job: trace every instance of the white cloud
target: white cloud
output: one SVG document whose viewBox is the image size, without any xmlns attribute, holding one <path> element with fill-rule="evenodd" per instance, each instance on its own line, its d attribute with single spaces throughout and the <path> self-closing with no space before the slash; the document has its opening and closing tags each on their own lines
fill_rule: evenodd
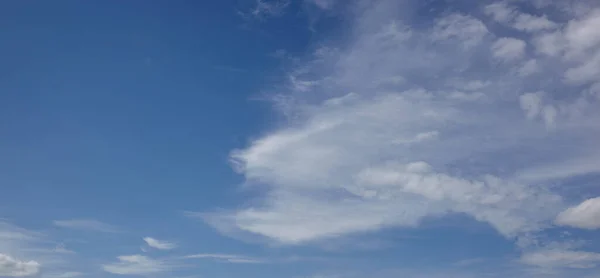
<svg viewBox="0 0 600 278">
<path fill-rule="evenodd" d="M 565 77 L 568 82 L 576 84 L 583 84 L 588 82 L 592 82 L 600 80 L 600 49 L 596 54 L 588 60 L 573 68 L 568 69 L 565 73 Z"/>
<path fill-rule="evenodd" d="M 526 93 L 520 96 L 519 101 L 521 107 L 526 114 L 527 118 L 531 120 L 541 118 L 544 122 L 547 127 L 551 127 L 555 125 L 555 121 L 558 113 L 555 107 L 549 104 L 545 104 L 543 99 L 546 93 L 542 92 L 536 92 L 534 93 Z"/>
<path fill-rule="evenodd" d="M 177 247 L 177 244 L 171 242 L 159 240 L 151 237 L 145 237 L 143 239 L 149 247 L 150 247 L 162 250 L 168 250 L 173 249 Z"/>
<path fill-rule="evenodd" d="M 522 58 L 525 54 L 526 43 L 521 40 L 513 38 L 500 38 L 493 44 L 491 49 L 494 56 L 499 59 L 505 61 L 511 61 Z"/>
<path fill-rule="evenodd" d="M 500 23 L 525 32 L 537 32 L 547 30 L 551 30 L 557 28 L 558 24 L 550 20 L 545 16 L 537 16 L 520 12 L 514 7 L 504 2 L 488 4 L 484 9 L 485 14 L 492 17 L 494 20 Z"/>
<path fill-rule="evenodd" d="M 283 86 L 285 105 L 280 106 L 289 122 L 253 140 L 247 147 L 231 152 L 232 165 L 246 178 L 245 185 L 265 190 L 259 198 L 236 210 L 201 214 L 204 219 L 224 232 L 259 235 L 284 244 L 299 244 L 358 233 L 375 232 L 388 227 L 418 227 L 425 218 L 460 213 L 487 224 L 505 237 L 535 244 L 539 232 L 553 225 L 555 217 L 566 208 L 560 190 L 545 185 L 557 179 L 576 176 L 586 171 L 583 164 L 563 168 L 553 176 L 548 173 L 549 161 L 577 161 L 599 145 L 594 141 L 600 129 L 597 125 L 600 115 L 584 105 L 572 109 L 566 104 L 577 103 L 585 90 L 563 83 L 562 77 L 569 66 L 563 59 L 565 48 L 558 44 L 555 56 L 531 54 L 526 51 L 526 44 L 556 32 L 559 41 L 564 41 L 563 29 L 541 28 L 539 23 L 519 27 L 531 33 L 511 39 L 491 33 L 479 19 L 465 14 L 451 14 L 414 27 L 395 11 L 411 12 L 410 1 L 379 0 L 370 2 L 369 9 L 356 9 L 348 36 L 339 43 L 324 42 L 321 51 L 296 60 L 295 67 L 284 75 L 297 78 L 274 86 L 279 94 Z M 514 25 L 521 13 L 516 11 L 503 14 L 489 13 Z M 400 75 L 402 82 L 381 82 Z M 569 110 L 578 110 L 583 117 L 575 118 Z M 310 86 L 298 86 L 298 81 L 311 81 Z M 515 63 L 496 63 L 497 58 Z M 563 142 L 561 149 L 556 147 L 557 142 Z M 528 177 L 538 177 L 533 183 Z"/>
<path fill-rule="evenodd" d="M 68 259 L 72 259 L 73 251 L 66 249 L 63 245 L 56 242 L 48 235 L 40 232 L 28 230 L 18 226 L 5 222 L 0 221 L 0 254 L 5 254 L 13 258 L 17 258 L 21 261 L 24 257 L 29 261 L 33 261 L 44 267 L 44 271 L 52 272 L 56 269 L 66 267 L 69 263 Z"/>
<path fill-rule="evenodd" d="M 549 30 L 557 28 L 558 25 L 556 23 L 549 20 L 545 16 L 539 17 L 527 14 L 519 14 L 516 18 L 513 26 L 517 29 L 524 31 L 533 32 L 544 30 Z"/>
<path fill-rule="evenodd" d="M 526 253 L 521 257 L 520 261 L 525 264 L 547 268 L 594 268 L 600 264 L 600 253 L 587 252 L 581 251 L 562 250 L 546 250 L 528 253 Z"/>
<path fill-rule="evenodd" d="M 185 258 L 190 259 L 211 259 L 224 262 L 233 263 L 247 264 L 258 263 L 263 263 L 266 261 L 264 260 L 250 257 L 246 256 L 227 254 L 196 254 L 192 255 L 185 256 Z"/>
<path fill-rule="evenodd" d="M 600 229 L 600 197 L 597 197 L 586 200 L 580 204 L 576 206 L 569 208 L 558 215 L 556 219 L 556 223 L 560 225 L 574 227 L 584 229 Z"/>
<path fill-rule="evenodd" d="M 435 40 L 445 40 L 452 39 L 460 41 L 464 44 L 465 47 L 470 48 L 480 43 L 481 41 L 488 32 L 487 27 L 479 20 L 471 16 L 458 14 L 453 14 L 438 20 L 432 35 Z"/>
<path fill-rule="evenodd" d="M 56 220 L 53 222 L 55 226 L 72 229 L 81 230 L 85 230 L 98 232 L 113 233 L 117 233 L 121 230 L 114 226 L 100 221 L 89 219 L 73 219 L 71 220 Z"/>
<path fill-rule="evenodd" d="M 40 267 L 39 263 L 35 261 L 21 261 L 9 256 L 5 254 L 0 254 L 0 276 L 5 277 L 23 277 L 36 275 L 39 271 Z"/>
<path fill-rule="evenodd" d="M 154 274 L 169 271 L 173 266 L 162 260 L 153 259 L 142 255 L 128 255 L 126 256 L 117 256 L 118 262 L 109 264 L 102 265 L 103 270 L 112 274 L 131 275 L 141 275 Z"/>
<path fill-rule="evenodd" d="M 330 106 L 310 119 L 306 126 L 282 131 L 257 141 L 248 149 L 234 153 L 233 158 L 238 161 L 248 179 L 274 185 L 265 208 L 252 208 L 240 211 L 230 218 L 237 228 L 250 232 L 264 235 L 285 243 L 296 243 L 353 232 L 370 231 L 389 226 L 416 226 L 423 217 L 443 214 L 449 211 L 466 213 L 481 221 L 488 222 L 508 237 L 514 236 L 521 232 L 536 230 L 540 224 L 537 218 L 549 219 L 554 216 L 552 207 L 561 203 L 557 197 L 522 185 L 504 181 L 490 176 L 477 180 L 469 180 L 429 171 L 430 167 L 423 163 L 416 164 L 388 163 L 385 158 L 414 153 L 393 151 L 386 140 L 410 131 L 417 127 L 443 128 L 455 121 L 461 122 L 451 107 L 429 107 L 428 102 L 415 102 L 409 97 L 391 95 L 369 101 L 359 100 L 334 107 Z M 350 198 L 326 197 L 329 191 L 335 196 L 335 191 L 347 194 Z M 421 156 L 433 158 L 437 155 L 435 151 L 429 155 L 420 148 Z M 382 154 L 379 148 L 387 149 L 387 153 Z M 416 132 L 414 136 L 418 137 L 423 132 Z M 347 173 L 339 171 L 348 167 Z M 446 143 L 451 142 L 458 139 L 449 139 Z M 374 161 L 383 160 L 383 164 Z"/>
<path fill-rule="evenodd" d="M 509 6 L 503 2 L 497 2 L 499 3 L 494 3 L 487 5 L 484 9 L 484 13 L 492 17 L 496 21 L 502 23 L 508 23 L 513 20 L 517 12 L 515 9 Z"/>
<path fill-rule="evenodd" d="M 600 26 L 600 8 L 592 11 L 585 17 L 581 19 L 577 19 L 570 21 L 564 31 L 564 37 L 567 43 L 568 51 L 567 55 L 577 57 L 584 54 L 587 51 L 597 47 L 600 43 L 600 29 L 597 27 Z"/>
<path fill-rule="evenodd" d="M 542 108 L 542 102 L 543 92 L 537 92 L 535 93 L 528 93 L 521 95 L 519 100 L 521 108 L 526 112 L 527 118 L 532 119 L 536 118 L 541 112 Z"/>
<path fill-rule="evenodd" d="M 564 74 L 565 82 L 579 85 L 598 82 L 600 79 L 600 51 L 598 47 L 600 46 L 600 29 L 596 27 L 600 25 L 600 9 L 594 9 L 589 12 L 583 17 L 570 20 L 565 27 L 560 30 L 544 33 L 537 36 L 534 40 L 534 45 L 539 52 L 549 56 L 556 57 L 569 67 Z"/>
<path fill-rule="evenodd" d="M 548 33 L 544 33 L 536 37 L 533 42 L 538 52 L 542 53 L 549 56 L 557 56 L 563 53 L 566 44 L 560 32 L 550 32 Z"/>
<path fill-rule="evenodd" d="M 561 159 L 558 161 L 549 161 L 544 164 L 534 167 L 528 169 L 519 173 L 518 175 L 518 179 L 524 182 L 528 182 L 532 183 L 541 182 L 552 180 L 556 180 L 593 173 L 600 173 L 600 154 L 596 152 L 591 152 L 587 155 L 578 157 L 574 159 Z"/>
</svg>

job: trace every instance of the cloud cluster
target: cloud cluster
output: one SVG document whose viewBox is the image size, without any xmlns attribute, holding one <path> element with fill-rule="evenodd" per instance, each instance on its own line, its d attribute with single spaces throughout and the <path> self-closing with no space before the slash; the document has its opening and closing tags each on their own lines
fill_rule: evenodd
<svg viewBox="0 0 600 278">
<path fill-rule="evenodd" d="M 275 107 L 288 119 L 288 124 L 253 141 L 245 148 L 233 151 L 230 157 L 235 169 L 245 176 L 248 184 L 267 189 L 260 201 L 236 211 L 204 215 L 207 221 L 224 228 L 263 236 L 284 244 L 297 244 L 362 232 L 376 231 L 386 227 L 417 227 L 427 217 L 461 213 L 488 224 L 507 238 L 533 242 L 537 234 L 554 225 L 555 217 L 576 200 L 564 197 L 560 189 L 547 187 L 549 182 L 558 183 L 567 178 L 598 171 L 599 155 L 590 151 L 600 147 L 595 138 L 600 134 L 598 100 L 600 85 L 600 33 L 597 28 L 600 11 L 592 2 L 586 2 L 587 12 L 577 12 L 549 3 L 535 15 L 523 11 L 509 2 L 481 3 L 480 12 L 470 14 L 463 11 L 444 12 L 427 24 L 414 22 L 408 11 L 415 11 L 417 5 L 410 1 L 357 1 L 360 12 L 355 13 L 351 35 L 342 42 L 323 44 L 288 73 L 287 83 L 276 85 Z M 574 208 L 560 214 L 557 223 L 584 228 L 595 224 L 581 209 Z M 558 253 L 528 253 L 522 261 L 535 265 L 543 265 L 562 260 Z M 590 261 L 596 255 L 572 251 L 560 255 L 572 261 Z M 548 10 L 563 14 L 562 18 L 539 14 Z M 506 28 L 496 32 L 486 24 L 498 24 Z"/>
<path fill-rule="evenodd" d="M 34 275 L 38 273 L 40 268 L 40 264 L 35 261 L 21 261 L 4 254 L 0 254 L 0 277 L 19 277 L 30 276 Z"/>
</svg>

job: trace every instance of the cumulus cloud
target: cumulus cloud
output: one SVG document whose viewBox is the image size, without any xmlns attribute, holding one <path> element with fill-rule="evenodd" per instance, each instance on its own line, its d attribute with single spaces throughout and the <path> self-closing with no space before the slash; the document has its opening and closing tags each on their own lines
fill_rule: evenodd
<svg viewBox="0 0 600 278">
<path fill-rule="evenodd" d="M 516 9 L 507 5 L 505 2 L 499 2 L 493 3 L 488 5 L 484 7 L 484 13 L 492 17 L 496 21 L 502 23 L 508 23 L 515 17 L 515 13 L 517 13 Z"/>
<path fill-rule="evenodd" d="M 476 14 L 446 12 L 427 23 L 414 23 L 411 16 L 399 16 L 391 11 L 411 12 L 410 1 L 377 0 L 363 6 L 353 19 L 351 35 L 340 43 L 325 43 L 313 53 L 295 60 L 296 67 L 285 73 L 288 79 L 274 86 L 278 93 L 272 100 L 289 122 L 254 140 L 247 147 L 232 151 L 230 159 L 236 170 L 245 177 L 247 185 L 265 190 L 259 199 L 237 210 L 199 214 L 207 221 L 222 230 L 258 235 L 285 244 L 300 244 L 357 233 L 375 232 L 385 228 L 419 227 L 425 218 L 460 213 L 491 226 L 502 236 L 522 242 L 536 242 L 535 236 L 553 225 L 555 217 L 567 208 L 561 188 L 547 187 L 548 183 L 594 171 L 586 161 L 599 161 L 590 151 L 598 147 L 596 137 L 600 132 L 597 98 L 591 97 L 589 84 L 600 82 L 600 76 L 589 75 L 576 84 L 565 78 L 569 70 L 593 59 L 576 60 L 578 54 L 592 59 L 595 54 L 590 42 L 572 46 L 579 28 L 593 35 L 595 31 L 582 27 L 591 24 L 593 12 L 564 15 L 569 19 L 557 23 L 543 16 L 528 15 L 511 6 L 482 7 L 485 15 L 520 32 L 518 38 L 507 38 L 506 33 L 494 34 Z M 561 43 L 544 50 L 540 43 L 546 35 Z M 544 264 L 537 254 L 523 259 L 532 264 Z M 525 51 L 530 43 L 537 51 Z M 569 160 L 583 162 L 568 165 Z"/>
<path fill-rule="evenodd" d="M 600 51 L 598 46 L 600 46 L 600 32 L 597 27 L 600 23 L 600 9 L 593 9 L 580 18 L 572 19 L 566 23 L 565 27 L 555 31 L 539 33 L 533 40 L 534 44 L 539 52 L 556 58 L 561 60 L 570 67 L 564 72 L 564 78 L 569 83 L 580 85 L 596 82 L 597 78 L 600 74 Z"/>
<path fill-rule="evenodd" d="M 503 24 L 521 31 L 530 32 L 536 32 L 546 30 L 551 30 L 557 28 L 558 24 L 548 19 L 547 16 L 537 16 L 521 12 L 517 8 L 512 6 L 505 2 L 496 2 L 488 5 L 484 7 L 484 13 L 490 16 L 499 23 Z"/>
<path fill-rule="evenodd" d="M 21 261 L 9 256 L 5 254 L 0 254 L 0 276 L 5 277 L 23 277 L 36 275 L 40 269 L 40 264 L 35 261 Z"/>
<path fill-rule="evenodd" d="M 59 227 L 64 228 L 79 230 L 83 230 L 99 232 L 112 233 L 117 233 L 121 231 L 115 226 L 97 220 L 89 219 L 72 219 L 70 220 L 56 220 L 53 222 L 55 226 Z"/>
<path fill-rule="evenodd" d="M 560 225 L 569 226 L 584 229 L 600 229 L 600 197 L 597 197 L 586 200 L 578 205 L 567 209 L 559 214 L 556 219 L 556 223 Z"/>
<path fill-rule="evenodd" d="M 150 237 L 145 237 L 143 239 L 149 247 L 150 247 L 162 250 L 168 250 L 173 249 L 177 247 L 177 244 L 176 244 L 172 242 L 160 240 Z"/>
<path fill-rule="evenodd" d="M 127 255 L 125 256 L 117 256 L 118 262 L 107 264 L 102 265 L 103 270 L 112 274 L 131 275 L 143 275 L 154 274 L 164 272 L 172 269 L 172 265 L 163 260 L 153 259 L 146 256 L 140 255 Z"/>
<path fill-rule="evenodd" d="M 536 31 L 543 30 L 553 29 L 557 27 L 557 24 L 549 20 L 545 16 L 539 17 L 527 14 L 519 14 L 516 18 L 513 26 L 517 29 L 525 31 L 532 32 Z"/>
</svg>

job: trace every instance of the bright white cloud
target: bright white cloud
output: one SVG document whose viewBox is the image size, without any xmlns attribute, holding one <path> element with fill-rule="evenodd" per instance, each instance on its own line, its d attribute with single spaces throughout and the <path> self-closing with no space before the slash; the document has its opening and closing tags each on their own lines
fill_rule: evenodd
<svg viewBox="0 0 600 278">
<path fill-rule="evenodd" d="M 491 33 L 481 21 L 467 14 L 447 14 L 433 21 L 430 29 L 412 28 L 408 21 L 388 11 L 408 10 L 412 8 L 403 1 L 379 0 L 356 16 L 351 37 L 341 45 L 324 45 L 289 72 L 295 78 L 284 85 L 290 93 L 274 97 L 276 105 L 290 121 L 289 125 L 281 127 L 251 142 L 248 147 L 231 152 L 231 159 L 237 171 L 244 175 L 248 185 L 258 184 L 267 189 L 262 198 L 237 211 L 199 214 L 207 221 L 225 232 L 239 232 L 260 235 L 285 244 L 298 244 L 362 232 L 373 232 L 388 227 L 417 227 L 427 217 L 459 213 L 488 224 L 507 238 L 518 238 L 521 246 L 535 241 L 535 234 L 552 225 L 556 216 L 566 208 L 560 194 L 542 185 L 550 180 L 575 176 L 589 171 L 587 164 L 549 165 L 549 161 L 580 161 L 581 155 L 598 146 L 592 138 L 600 132 L 597 122 L 600 117 L 592 108 L 598 100 L 584 95 L 585 91 L 562 82 L 562 75 L 572 66 L 556 56 L 537 56 L 526 51 L 526 45 L 546 35 L 556 33 L 559 41 L 566 41 L 563 29 L 543 21 L 543 17 L 530 17 L 512 7 L 497 6 L 484 10 L 498 21 L 531 33 L 530 37 L 508 38 Z M 555 100 L 554 94 L 573 95 L 573 99 Z M 554 148 L 557 141 L 569 142 L 568 147 Z M 546 63 L 560 63 L 551 69 L 542 67 Z M 547 171 L 548 167 L 562 167 L 563 171 Z M 402 82 L 381 82 L 400 77 Z M 558 53 L 564 53 L 566 47 L 558 45 Z M 569 22 L 578 22 L 584 19 L 573 18 Z M 496 63 L 498 59 L 512 63 Z"/>
<path fill-rule="evenodd" d="M 143 239 L 149 247 L 150 247 L 162 250 L 168 250 L 173 249 L 177 247 L 177 244 L 176 244 L 172 242 L 160 240 L 150 237 L 145 237 Z"/>
<path fill-rule="evenodd" d="M 559 250 L 544 250 L 525 254 L 521 257 L 520 261 L 525 264 L 547 268 L 594 268 L 600 264 L 600 253 L 587 252 L 581 251 Z"/>
<path fill-rule="evenodd" d="M 81 230 L 85 230 L 99 232 L 114 233 L 121 232 L 118 228 L 114 226 L 97 220 L 87 219 L 74 219 L 70 220 L 56 220 L 53 222 L 55 226 L 72 229 Z"/>
<path fill-rule="evenodd" d="M 5 254 L 0 254 L 0 277 L 23 277 L 36 275 L 40 269 L 40 264 L 35 261 L 21 261 L 9 256 Z"/>
<path fill-rule="evenodd" d="M 572 19 L 560 30 L 539 34 L 534 40 L 534 44 L 539 52 L 550 56 L 559 58 L 566 63 L 569 67 L 564 74 L 565 82 L 580 85 L 597 82 L 600 75 L 600 28 L 600 9 L 595 9 L 590 11 L 581 18 Z"/>
<path fill-rule="evenodd" d="M 586 200 L 580 204 L 576 206 L 569 208 L 558 215 L 556 219 L 556 223 L 560 225 L 573 227 L 585 229 L 600 229 L 600 197 L 597 197 Z"/>
<path fill-rule="evenodd" d="M 593 172 L 596 158 L 590 151 L 599 148 L 596 138 L 600 134 L 598 100 L 585 85 L 600 82 L 600 76 L 567 73 L 593 60 L 595 49 L 580 41 L 580 48 L 572 46 L 576 36 L 568 35 L 590 24 L 590 13 L 564 15 L 570 20 L 555 22 L 544 16 L 532 16 L 504 3 L 484 8 L 484 12 L 500 23 L 518 31 L 515 38 L 507 38 L 505 33 L 495 34 L 473 15 L 447 13 L 427 24 L 411 25 L 412 16 L 401 17 L 391 11 L 410 13 L 409 1 L 378 0 L 370 2 L 369 9 L 357 9 L 349 37 L 340 44 L 327 43 L 307 57 L 295 59 L 294 68 L 285 74 L 294 77 L 283 84 L 273 84 L 279 93 L 283 86 L 288 93 L 274 97 L 274 103 L 290 122 L 254 140 L 247 147 L 231 152 L 232 165 L 245 177 L 247 186 L 258 185 L 267 191 L 250 205 L 232 211 L 200 214 L 207 221 L 225 232 L 259 235 L 284 244 L 299 244 L 358 233 L 375 232 L 385 228 L 419 227 L 423 219 L 458 213 L 489 225 L 508 239 L 517 239 L 518 246 L 543 245 L 537 237 L 546 228 L 553 227 L 556 216 L 567 208 L 560 188 L 547 186 L 563 179 Z M 521 260 L 531 265 L 561 265 L 558 254 L 527 252 Z M 576 255 L 587 254 L 572 250 L 563 252 L 568 267 L 578 266 Z M 565 82 L 568 75 L 578 76 L 578 82 Z M 579 60 L 568 54 L 576 52 L 587 59 Z M 532 45 L 538 51 L 527 51 L 527 45 Z"/>
<path fill-rule="evenodd" d="M 567 43 L 568 51 L 567 55 L 577 57 L 584 54 L 589 50 L 597 50 L 597 47 L 600 43 L 600 31 L 598 27 L 600 24 L 600 8 L 592 11 L 582 19 L 575 19 L 569 22 L 563 33 L 565 39 Z"/>
<path fill-rule="evenodd" d="M 143 275 L 154 274 L 164 272 L 170 270 L 173 266 L 162 260 L 153 259 L 142 255 L 128 255 L 126 256 L 117 256 L 118 262 L 109 264 L 102 265 L 103 270 L 112 274 L 131 275 Z"/>
</svg>

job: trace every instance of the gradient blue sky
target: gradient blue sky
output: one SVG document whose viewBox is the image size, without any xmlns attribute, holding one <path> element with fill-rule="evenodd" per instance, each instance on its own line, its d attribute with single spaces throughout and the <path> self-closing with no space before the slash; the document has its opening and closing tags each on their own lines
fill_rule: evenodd
<svg viewBox="0 0 600 278">
<path fill-rule="evenodd" d="M 183 1 L 4 1 L 0 3 L 0 257 L 0 277 L 68 278 L 73 277 L 288 277 L 292 278 L 435 277 L 600 277 L 600 105 L 600 3 L 590 0 L 417 1 L 411 0 L 257 0 Z"/>
</svg>

